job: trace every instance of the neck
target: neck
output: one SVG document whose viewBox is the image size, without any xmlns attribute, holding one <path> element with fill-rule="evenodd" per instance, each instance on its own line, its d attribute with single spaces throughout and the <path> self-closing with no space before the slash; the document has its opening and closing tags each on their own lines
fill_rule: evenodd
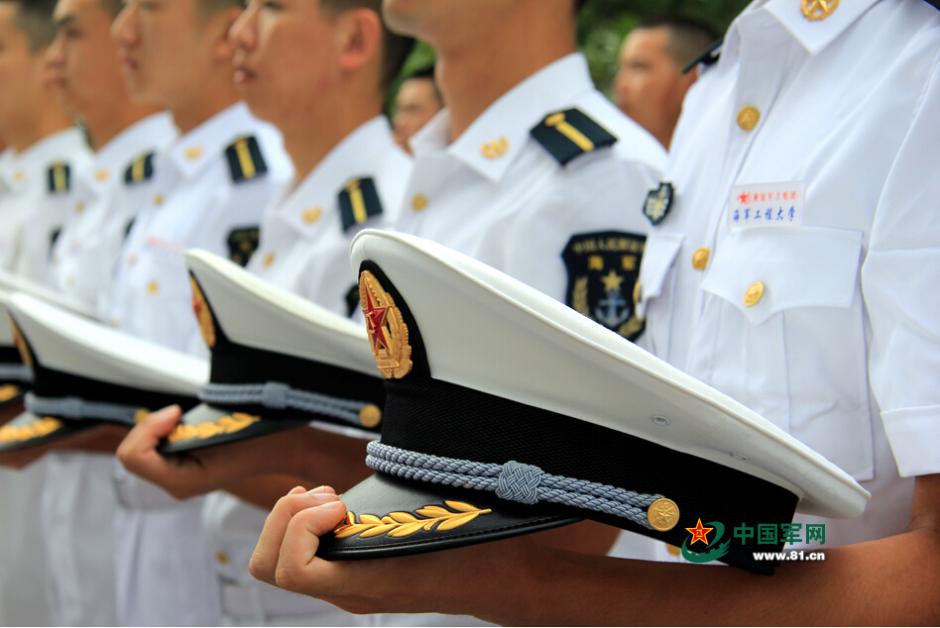
<svg viewBox="0 0 940 628">
<path fill-rule="evenodd" d="M 319 112 L 305 111 L 302 116 L 298 116 L 277 125 L 283 136 L 285 149 L 292 161 L 296 172 L 296 181 L 300 181 L 316 168 L 319 163 L 346 137 L 360 126 L 381 113 L 381 100 L 377 95 L 367 98 L 358 98 L 348 95 L 334 98 L 332 107 L 323 107 Z"/>
<path fill-rule="evenodd" d="M 118 106 L 86 116 L 84 120 L 92 146 L 93 150 L 99 151 L 117 136 L 137 122 L 148 116 L 158 112 L 159 108 L 149 106 L 132 104 L 128 102 L 122 102 Z"/>
<path fill-rule="evenodd" d="M 231 71 L 228 70 L 209 80 L 202 89 L 181 94 L 166 104 L 181 135 L 188 133 L 218 113 L 238 102 L 239 98 L 231 78 Z"/>
<path fill-rule="evenodd" d="M 438 45 L 437 77 L 450 117 L 450 141 L 457 139 L 494 101 L 540 69 L 575 51 L 574 35 L 569 21 L 563 18 L 547 16 L 543 10 L 536 16 L 520 12 L 499 23 L 496 32 L 489 32 L 486 39 L 499 42 L 497 46 L 481 45 L 477 38 L 465 42 L 457 41 L 450 45 L 445 41 Z M 519 37 L 517 33 L 526 33 L 526 37 Z"/>
<path fill-rule="evenodd" d="M 57 100 L 50 94 L 46 94 L 46 98 L 42 99 L 28 117 L 19 120 L 17 124 L 10 125 L 10 129 L 4 129 L 4 138 L 10 147 L 17 153 L 25 150 L 42 139 L 61 131 L 65 130 L 72 126 L 72 122 L 61 110 L 57 104 Z"/>
</svg>

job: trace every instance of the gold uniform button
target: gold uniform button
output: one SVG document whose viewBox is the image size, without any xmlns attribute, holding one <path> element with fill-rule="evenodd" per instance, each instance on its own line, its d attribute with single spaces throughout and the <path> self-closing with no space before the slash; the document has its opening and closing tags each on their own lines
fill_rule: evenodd
<svg viewBox="0 0 940 628">
<path fill-rule="evenodd" d="M 746 307 L 752 307 L 756 305 L 761 301 L 765 291 L 765 284 L 761 281 L 756 281 L 750 285 L 745 292 L 743 302 Z"/>
<path fill-rule="evenodd" d="M 148 283 L 146 288 L 149 295 L 157 295 L 159 292 L 159 285 L 157 281 L 152 281 Z"/>
<path fill-rule="evenodd" d="M 83 213 L 86 208 L 86 207 L 85 203 L 81 202 L 77 202 L 75 206 L 75 212 L 79 214 Z"/>
<path fill-rule="evenodd" d="M 95 175 L 96 180 L 100 182 L 104 182 L 108 180 L 109 176 L 110 176 L 108 170 L 101 169 L 97 171 Z"/>
<path fill-rule="evenodd" d="M 308 225 L 312 224 L 316 222 L 321 218 L 323 211 L 320 207 L 305 210 L 302 214 L 302 219 L 303 223 Z"/>
<path fill-rule="evenodd" d="M 658 498 L 649 505 L 647 512 L 647 518 L 648 522 L 653 529 L 662 532 L 668 531 L 675 527 L 679 520 L 680 514 L 679 507 L 673 500 L 666 498 Z"/>
<path fill-rule="evenodd" d="M 423 194 L 416 194 L 412 200 L 412 206 L 414 210 L 420 212 L 427 208 L 429 201 L 428 197 Z"/>
<path fill-rule="evenodd" d="M 165 197 L 161 194 L 157 194 L 154 198 L 154 204 L 158 206 L 159 206 L 163 205 L 165 201 Z"/>
<path fill-rule="evenodd" d="M 740 109 L 737 115 L 737 125 L 743 130 L 750 132 L 758 125 L 761 115 L 759 110 L 754 105 L 746 105 Z"/>
<path fill-rule="evenodd" d="M 227 554 L 223 551 L 218 551 L 215 556 L 216 561 L 221 565 L 227 565 L 229 562 L 229 558 Z"/>
<path fill-rule="evenodd" d="M 269 253 L 264 256 L 262 261 L 264 268 L 270 268 L 274 264 L 276 257 L 274 253 Z"/>
<path fill-rule="evenodd" d="M 13 176 L 13 177 L 16 182 L 21 182 L 25 180 L 26 176 L 26 175 L 24 171 L 16 171 Z"/>
<path fill-rule="evenodd" d="M 194 146 L 185 149 L 184 153 L 185 157 L 189 160 L 195 160 L 199 158 L 203 155 L 203 149 L 198 146 Z"/>
<path fill-rule="evenodd" d="M 801 0 L 801 10 L 803 15 L 807 20 L 814 21 L 824 20 L 834 13 L 838 6 L 840 0 Z"/>
<path fill-rule="evenodd" d="M 382 412 L 379 407 L 373 404 L 368 404 L 359 411 L 359 420 L 362 425 L 367 428 L 375 428 L 381 423 L 382 417 Z"/>
<path fill-rule="evenodd" d="M 136 264 L 137 260 L 138 259 L 136 254 L 130 254 L 127 259 L 127 262 L 128 266 L 133 266 Z"/>
<path fill-rule="evenodd" d="M 698 271 L 703 271 L 707 266 L 710 256 L 710 248 L 703 246 L 695 250 L 692 256 L 692 267 Z"/>
</svg>

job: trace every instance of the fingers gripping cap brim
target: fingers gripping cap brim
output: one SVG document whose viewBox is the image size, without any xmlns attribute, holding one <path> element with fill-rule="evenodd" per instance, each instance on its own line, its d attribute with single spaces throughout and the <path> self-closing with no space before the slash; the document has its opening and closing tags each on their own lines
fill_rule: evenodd
<svg viewBox="0 0 940 628">
<path fill-rule="evenodd" d="M 90 421 L 78 421 L 40 416 L 29 412 L 25 412 L 0 428 L 0 452 L 6 452 L 19 451 L 41 446 L 70 436 L 96 426 L 100 422 Z"/>
<path fill-rule="evenodd" d="M 296 420 L 281 418 L 274 420 L 266 419 L 262 416 L 225 410 L 206 404 L 200 404 L 184 414 L 181 423 L 161 445 L 158 450 L 164 454 L 173 454 L 238 442 L 308 425 L 310 420 L 302 417 Z"/>
<path fill-rule="evenodd" d="M 340 497 L 347 507 L 347 519 L 332 533 L 323 537 L 318 552 L 319 557 L 333 560 L 393 557 L 454 548 L 498 540 L 555 528 L 578 522 L 581 518 L 560 513 L 558 508 L 546 509 L 541 507 L 515 505 L 484 493 L 454 489 L 438 491 L 434 485 L 414 483 L 375 473 Z"/>
</svg>

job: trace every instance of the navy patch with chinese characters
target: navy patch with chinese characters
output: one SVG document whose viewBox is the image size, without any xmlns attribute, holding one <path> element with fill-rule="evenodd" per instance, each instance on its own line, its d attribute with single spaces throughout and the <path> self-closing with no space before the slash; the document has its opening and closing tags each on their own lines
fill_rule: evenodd
<svg viewBox="0 0 940 628">
<path fill-rule="evenodd" d="M 634 287 L 638 281 L 640 265 L 646 239 L 644 235 L 623 232 L 608 231 L 573 235 L 561 255 L 567 268 L 568 278 L 565 300 L 567 305 L 596 322 L 630 340 L 635 340 L 641 335 L 645 327 L 643 319 L 637 315 L 634 299 Z"/>
<path fill-rule="evenodd" d="M 140 155 L 134 159 L 126 169 L 124 177 L 125 184 L 130 185 L 138 184 L 152 179 L 154 175 L 154 162 L 155 152 L 149 152 Z"/>
<path fill-rule="evenodd" d="M 245 227 L 232 230 L 229 234 L 227 240 L 230 260 L 243 267 L 247 265 L 250 259 L 258 247 L 260 236 L 260 231 L 259 227 Z"/>
<path fill-rule="evenodd" d="M 671 183 L 667 182 L 660 182 L 659 186 L 655 189 L 649 192 L 645 200 L 643 208 L 643 213 L 653 225 L 659 225 L 667 216 L 671 209 L 674 197 L 674 189 Z"/>
<path fill-rule="evenodd" d="M 236 183 L 246 182 L 261 176 L 267 173 L 268 168 L 261 152 L 259 144 L 256 138 L 248 135 L 237 140 L 227 147 L 225 153 L 232 179 Z"/>
<path fill-rule="evenodd" d="M 578 109 L 573 108 L 550 114 L 529 131 L 531 136 L 538 142 L 563 166 L 580 156 L 600 148 L 610 146 L 617 142 L 617 137 L 584 113 Z"/>
<path fill-rule="evenodd" d="M 47 188 L 50 194 L 63 194 L 68 192 L 71 188 L 71 167 L 66 163 L 55 163 L 50 166 L 47 173 Z"/>
<path fill-rule="evenodd" d="M 342 229 L 344 233 L 354 226 L 364 223 L 371 217 L 381 215 L 384 211 L 374 180 L 370 177 L 356 179 L 350 180 L 341 191 L 338 198 L 342 223 Z"/>
</svg>

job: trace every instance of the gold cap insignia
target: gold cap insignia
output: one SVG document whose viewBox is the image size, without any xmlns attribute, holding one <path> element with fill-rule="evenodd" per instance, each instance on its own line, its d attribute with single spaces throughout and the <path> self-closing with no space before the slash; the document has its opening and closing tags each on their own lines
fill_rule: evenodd
<svg viewBox="0 0 940 628">
<path fill-rule="evenodd" d="M 409 343 L 409 332 L 399 309 L 390 295 L 371 272 L 363 271 L 360 276 L 359 288 L 361 305 L 373 354 L 379 370 L 385 378 L 403 379 L 411 370 L 413 365 L 411 359 L 411 347 Z"/>
<path fill-rule="evenodd" d="M 210 349 L 214 347 L 216 342 L 216 337 L 214 321 L 201 289 L 195 279 L 190 279 L 192 295 L 192 307 L 198 321 L 201 334 L 206 344 Z"/>
<path fill-rule="evenodd" d="M 13 340 L 20 354 L 22 360 L 25 365 L 30 368 L 33 368 L 34 362 L 29 347 L 17 325 L 11 318 L 10 321 Z"/>
</svg>

